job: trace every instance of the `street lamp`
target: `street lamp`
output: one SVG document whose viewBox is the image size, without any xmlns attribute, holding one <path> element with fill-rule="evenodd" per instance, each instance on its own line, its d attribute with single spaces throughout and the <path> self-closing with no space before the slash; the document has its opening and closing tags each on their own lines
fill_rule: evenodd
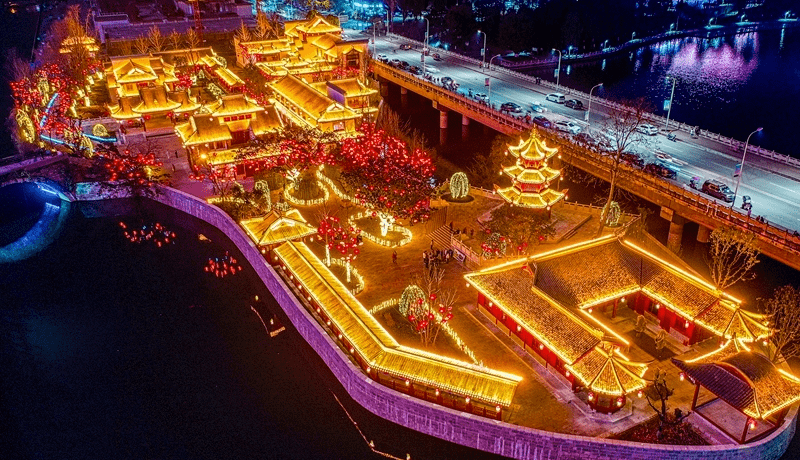
<svg viewBox="0 0 800 460">
<path fill-rule="evenodd" d="M 634 40 L 635 36 L 636 36 L 636 32 L 634 32 L 636 31 L 632 32 L 631 41 Z"/>
<path fill-rule="evenodd" d="M 669 76 L 665 76 L 667 81 L 672 80 L 672 86 L 671 93 L 668 106 L 668 112 L 665 125 L 665 130 L 668 130 L 668 126 L 670 118 L 671 112 L 671 108 L 672 106 L 677 78 L 674 76 Z"/>
<path fill-rule="evenodd" d="M 491 97 L 491 85 L 490 78 L 487 73 L 488 90 L 487 103 L 490 103 Z M 488 69 L 492 69 L 491 68 L 492 61 L 496 58 L 502 56 L 499 54 L 497 54 L 490 59 Z"/>
<path fill-rule="evenodd" d="M 605 50 L 606 49 L 609 42 L 608 38 L 607 40 L 604 41 L 602 45 L 601 50 Z"/>
<path fill-rule="evenodd" d="M 763 130 L 763 127 L 759 127 L 748 135 L 745 145 L 743 154 L 737 177 L 736 187 L 735 187 L 733 200 L 731 204 L 731 209 L 735 204 L 736 198 L 738 194 L 738 191 L 740 183 L 747 151 L 749 145 L 750 137 L 754 134 Z"/>
<path fill-rule="evenodd" d="M 426 63 L 425 56 L 428 50 L 429 46 L 429 27 L 430 25 L 429 20 L 426 16 L 422 18 L 426 21 L 426 31 L 425 35 L 424 48 L 422 54 L 422 75 L 424 80 L 426 73 Z"/>
<path fill-rule="evenodd" d="M 587 122 L 590 126 L 590 115 L 592 99 L 592 91 L 596 88 L 603 86 L 603 83 L 599 83 L 591 88 L 589 93 L 588 108 L 587 106 L 586 119 Z"/>
<path fill-rule="evenodd" d="M 558 66 L 556 71 L 557 85 L 557 89 L 561 88 L 560 87 L 560 70 L 561 66 L 562 52 L 559 50 L 555 48 L 551 50 L 554 52 L 558 52 L 559 57 L 558 62 Z"/>
<path fill-rule="evenodd" d="M 485 58 L 487 42 L 487 37 L 486 33 L 481 31 L 482 30 L 478 30 L 478 34 L 483 34 L 484 36 L 484 43 L 481 52 L 482 59 L 481 68 L 485 68 Z"/>
</svg>

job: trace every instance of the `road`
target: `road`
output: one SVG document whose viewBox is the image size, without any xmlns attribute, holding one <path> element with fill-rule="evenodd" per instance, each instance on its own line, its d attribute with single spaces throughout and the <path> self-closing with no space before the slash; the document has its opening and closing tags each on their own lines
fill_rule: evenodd
<svg viewBox="0 0 800 460">
<path fill-rule="evenodd" d="M 544 115 L 552 121 L 567 119 L 572 121 L 599 138 L 598 133 L 608 115 L 609 109 L 593 97 L 591 109 L 591 126 L 585 120 L 586 111 L 579 111 L 546 100 L 544 96 L 554 91 L 551 87 L 539 85 L 507 73 L 483 69 L 473 61 L 451 53 L 440 53 L 442 60 L 436 61 L 426 56 L 426 64 L 432 77 L 449 77 L 459 84 L 458 91 L 464 95 L 483 93 L 488 95 L 491 103 L 499 107 L 503 102 L 515 102 L 525 110 L 531 109 L 531 103 L 540 103 L 545 109 Z M 707 139 L 694 139 L 685 133 L 677 132 L 677 141 L 670 141 L 663 132 L 654 136 L 642 136 L 642 140 L 631 148 L 647 162 L 660 160 L 678 170 L 677 178 L 673 181 L 687 188 L 690 179 L 695 176 L 705 179 L 719 179 L 735 190 L 736 179 L 732 177 L 735 165 L 741 162 L 741 152 L 735 152 L 726 145 Z M 740 212 L 741 196 L 750 195 L 753 204 L 752 215 L 765 217 L 769 222 L 794 230 L 800 227 L 800 169 L 768 158 L 758 156 L 749 152 L 745 162 L 736 201 L 737 208 Z M 376 54 L 385 54 L 389 60 L 396 59 L 421 67 L 421 49 L 399 49 L 402 43 L 415 44 L 395 37 L 378 36 L 374 48 Z M 570 89 L 562 86 L 560 90 L 570 99 Z M 348 36 L 359 36 L 360 32 L 348 30 Z M 586 108 L 589 101 L 578 96 Z M 757 136 L 750 140 L 757 146 Z M 484 85 L 488 77 L 491 86 Z M 720 200 L 721 205 L 732 206 Z"/>
</svg>

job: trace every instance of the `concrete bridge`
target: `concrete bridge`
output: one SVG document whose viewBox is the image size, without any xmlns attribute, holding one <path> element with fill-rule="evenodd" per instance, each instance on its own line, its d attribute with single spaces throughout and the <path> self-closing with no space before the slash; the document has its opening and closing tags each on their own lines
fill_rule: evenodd
<svg viewBox="0 0 800 460">
<path fill-rule="evenodd" d="M 707 242 L 711 231 L 719 226 L 728 225 L 756 234 L 760 252 L 800 271 L 800 237 L 792 230 L 767 222 L 761 222 L 728 206 L 723 206 L 711 198 L 706 198 L 694 190 L 669 182 L 622 164 L 619 171 L 618 186 L 661 207 L 661 216 L 670 221 L 668 247 L 675 252 L 679 251 L 685 222 L 690 221 L 699 223 L 698 241 Z M 488 106 L 388 65 L 373 61 L 374 74 L 381 83 L 381 90 L 384 95 L 388 83 L 398 84 L 403 92 L 412 91 L 432 101 L 432 106 L 440 111 L 440 128 L 447 128 L 447 113 L 452 110 L 462 115 L 462 124 L 467 125 L 472 120 L 510 136 L 518 136 L 532 129 L 530 125 L 515 117 L 502 114 Z M 613 159 L 577 145 L 564 135 L 548 130 L 539 130 L 540 134 L 547 139 L 548 144 L 559 147 L 561 160 L 606 181 L 610 181 Z"/>
</svg>

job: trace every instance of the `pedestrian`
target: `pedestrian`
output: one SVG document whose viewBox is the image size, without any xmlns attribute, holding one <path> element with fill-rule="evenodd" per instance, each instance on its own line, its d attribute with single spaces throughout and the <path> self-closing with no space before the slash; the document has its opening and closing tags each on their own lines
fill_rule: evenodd
<svg viewBox="0 0 800 460">
<path fill-rule="evenodd" d="M 452 233 L 454 231 L 454 227 L 453 222 L 452 220 L 449 225 L 450 232 Z"/>
<path fill-rule="evenodd" d="M 430 249 L 432 252 L 434 249 L 434 240 L 435 239 L 431 238 Z"/>
<path fill-rule="evenodd" d="M 423 251 L 423 261 L 425 268 L 428 268 L 429 262 L 428 252 L 427 251 Z"/>
<path fill-rule="evenodd" d="M 393 251 L 392 256 L 392 260 L 393 264 L 397 265 L 397 252 L 395 251 Z"/>
</svg>

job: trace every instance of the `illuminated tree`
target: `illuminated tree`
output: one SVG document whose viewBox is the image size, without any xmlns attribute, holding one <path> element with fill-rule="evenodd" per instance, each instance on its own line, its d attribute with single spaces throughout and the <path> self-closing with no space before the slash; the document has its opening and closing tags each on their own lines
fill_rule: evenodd
<svg viewBox="0 0 800 460">
<path fill-rule="evenodd" d="M 157 159 L 154 150 L 145 147 L 140 149 L 119 149 L 114 145 L 103 145 L 97 149 L 93 167 L 94 172 L 100 171 L 99 175 L 102 181 L 109 182 L 111 186 L 117 187 L 121 186 L 130 188 L 137 194 L 150 189 L 157 184 L 165 182 L 168 177 L 162 170 L 163 163 Z"/>
<path fill-rule="evenodd" d="M 263 180 L 258 180 L 254 185 L 253 190 L 255 197 L 257 203 L 260 209 L 265 212 L 269 212 L 272 209 L 271 192 L 267 181 Z"/>
<path fill-rule="evenodd" d="M 326 250 L 325 259 L 325 263 L 329 268 L 331 265 L 331 259 L 330 250 L 333 249 L 335 240 L 338 238 L 341 232 L 341 226 L 339 218 L 328 213 L 326 213 L 321 217 L 317 232 L 318 236 L 324 240 L 325 250 Z"/>
<path fill-rule="evenodd" d="M 139 54 L 147 54 L 150 44 L 148 38 L 143 35 L 140 35 L 134 39 L 134 47 Z"/>
<path fill-rule="evenodd" d="M 359 238 L 360 230 L 352 227 L 346 227 L 339 225 L 333 227 L 334 234 L 332 238 L 332 249 L 336 249 L 343 257 L 346 261 L 346 280 L 349 284 L 351 280 L 351 261 L 355 259 L 360 253 L 360 243 Z M 329 256 L 327 250 L 325 254 Z M 335 223 L 338 224 L 338 218 Z"/>
<path fill-rule="evenodd" d="M 268 40 L 278 38 L 282 32 L 282 25 L 280 17 L 277 13 L 272 13 L 268 14 L 262 11 L 257 11 L 256 20 L 256 26 L 253 35 L 260 40 Z"/>
<path fill-rule="evenodd" d="M 493 232 L 487 228 L 487 236 L 485 240 L 481 245 L 483 258 L 487 259 L 503 257 L 506 252 L 508 244 L 508 239 L 497 232 Z"/>
<path fill-rule="evenodd" d="M 187 30 L 185 37 L 185 41 L 187 45 L 190 49 L 194 49 L 198 47 L 200 43 L 200 38 L 196 31 L 192 28 Z"/>
<path fill-rule="evenodd" d="M 424 270 L 412 277 L 413 284 L 405 289 L 403 295 L 408 291 L 405 301 L 406 306 L 404 315 L 411 323 L 415 331 L 419 336 L 424 347 L 434 344 L 443 326 L 449 322 L 453 316 L 452 312 L 456 297 L 456 290 L 452 288 L 443 288 L 442 283 L 445 271 L 437 266 L 430 270 Z M 401 295 L 401 302 L 405 299 Z M 401 303 L 401 314 L 403 309 Z"/>
<path fill-rule="evenodd" d="M 182 38 L 181 34 L 174 30 L 168 35 L 167 39 L 174 50 L 180 50 L 182 43 Z"/>
<path fill-rule="evenodd" d="M 248 42 L 252 39 L 252 35 L 248 27 L 242 21 L 239 29 L 237 29 L 235 36 L 240 42 Z"/>
<path fill-rule="evenodd" d="M 425 292 L 417 285 L 409 285 L 402 292 L 398 305 L 400 313 L 406 318 L 409 313 L 409 311 L 417 305 L 425 300 L 426 296 Z"/>
<path fill-rule="evenodd" d="M 429 205 L 429 200 L 434 187 L 432 178 L 434 169 L 430 156 L 424 151 L 420 149 L 409 151 L 406 144 L 399 139 L 388 135 L 382 130 L 376 130 L 374 124 L 364 123 L 360 129 L 362 137 L 344 139 L 342 145 L 341 162 L 342 170 L 340 177 L 343 186 L 352 193 L 356 201 L 373 211 L 380 220 L 381 236 L 385 236 L 397 217 L 407 217 L 414 218 L 425 213 Z"/>
<path fill-rule="evenodd" d="M 723 226 L 715 229 L 710 236 L 709 251 L 705 261 L 709 269 L 712 282 L 719 291 L 723 291 L 737 282 L 750 280 L 754 279 L 756 275 L 752 268 L 758 263 L 759 252 L 756 247 L 756 237 L 754 233 L 740 230 L 733 227 Z"/>
<path fill-rule="evenodd" d="M 772 345 L 769 350 L 773 362 L 777 362 L 800 356 L 800 291 L 789 285 L 776 288 L 772 297 L 765 300 L 759 299 L 762 303 L 761 307 L 765 314 L 769 315 L 769 324 L 771 328 L 771 334 L 770 341 Z"/>
<path fill-rule="evenodd" d="M 458 200 L 466 198 L 469 194 L 470 189 L 469 182 L 468 178 L 466 174 L 462 172 L 458 172 L 453 174 L 450 180 L 450 194 L 453 199 Z"/>
<path fill-rule="evenodd" d="M 207 181 L 211 183 L 213 193 L 222 199 L 223 202 L 230 199 L 234 184 L 236 184 L 235 175 L 235 168 L 230 166 L 217 167 L 204 163 L 195 168 L 194 173 L 189 176 L 191 179 L 202 182 Z"/>
<path fill-rule="evenodd" d="M 164 49 L 167 39 L 161 32 L 159 28 L 155 24 L 149 29 L 148 38 L 148 42 L 152 50 L 156 52 L 160 52 Z"/>
</svg>

